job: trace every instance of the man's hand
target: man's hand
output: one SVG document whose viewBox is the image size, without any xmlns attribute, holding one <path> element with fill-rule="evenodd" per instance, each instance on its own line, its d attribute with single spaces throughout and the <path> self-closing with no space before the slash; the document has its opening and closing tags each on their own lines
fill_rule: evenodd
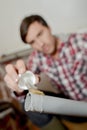
<svg viewBox="0 0 87 130">
<path fill-rule="evenodd" d="M 19 78 L 19 74 L 23 74 L 26 70 L 26 67 L 24 61 L 20 59 L 20 60 L 17 61 L 15 65 L 11 64 L 6 65 L 5 70 L 6 70 L 6 74 L 4 78 L 5 81 L 8 87 L 14 91 L 17 91 L 15 92 L 19 93 L 23 92 L 23 90 L 17 87 L 19 86 L 17 85 Z"/>
</svg>

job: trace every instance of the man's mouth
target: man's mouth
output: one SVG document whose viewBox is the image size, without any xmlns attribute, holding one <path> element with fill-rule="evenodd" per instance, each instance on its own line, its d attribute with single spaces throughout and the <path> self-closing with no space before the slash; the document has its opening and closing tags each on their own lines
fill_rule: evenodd
<svg viewBox="0 0 87 130">
<path fill-rule="evenodd" d="M 49 46 L 45 46 L 43 49 L 44 52 L 48 52 L 49 48 Z"/>
</svg>

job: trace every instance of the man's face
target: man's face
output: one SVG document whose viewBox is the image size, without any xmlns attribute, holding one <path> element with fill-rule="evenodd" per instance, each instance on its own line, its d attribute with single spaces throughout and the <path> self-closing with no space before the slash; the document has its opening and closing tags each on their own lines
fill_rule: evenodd
<svg viewBox="0 0 87 130">
<path fill-rule="evenodd" d="M 51 33 L 51 31 L 49 27 L 46 27 L 42 25 L 42 24 L 38 22 L 35 22 L 31 24 L 28 30 L 28 32 L 26 38 L 27 43 L 29 43 L 32 47 L 32 48 L 45 54 L 52 54 L 54 52 L 55 48 L 55 39 Z"/>
</svg>

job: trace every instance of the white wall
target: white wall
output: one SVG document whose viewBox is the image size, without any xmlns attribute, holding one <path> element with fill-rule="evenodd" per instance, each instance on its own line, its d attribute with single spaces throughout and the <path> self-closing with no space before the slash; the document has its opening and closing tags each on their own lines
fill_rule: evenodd
<svg viewBox="0 0 87 130">
<path fill-rule="evenodd" d="M 11 53 L 16 51 L 21 50 L 28 47 L 29 46 L 24 45 L 21 40 L 20 38 L 19 31 L 19 26 L 22 19 L 27 15 L 29 15 L 33 13 L 37 13 L 43 16 L 48 22 L 51 25 L 53 33 L 67 32 L 71 32 L 75 31 L 80 28 L 87 27 L 87 13 L 86 15 L 87 9 L 87 0 L 0 0 L 0 55 Z"/>
</svg>

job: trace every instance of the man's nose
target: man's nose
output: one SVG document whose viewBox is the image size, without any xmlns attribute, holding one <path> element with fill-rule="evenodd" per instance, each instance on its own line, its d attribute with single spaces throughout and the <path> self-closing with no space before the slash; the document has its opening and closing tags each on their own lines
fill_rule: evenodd
<svg viewBox="0 0 87 130">
<path fill-rule="evenodd" d="M 44 44 L 41 40 L 42 39 L 37 39 L 38 46 L 42 47 Z"/>
</svg>

